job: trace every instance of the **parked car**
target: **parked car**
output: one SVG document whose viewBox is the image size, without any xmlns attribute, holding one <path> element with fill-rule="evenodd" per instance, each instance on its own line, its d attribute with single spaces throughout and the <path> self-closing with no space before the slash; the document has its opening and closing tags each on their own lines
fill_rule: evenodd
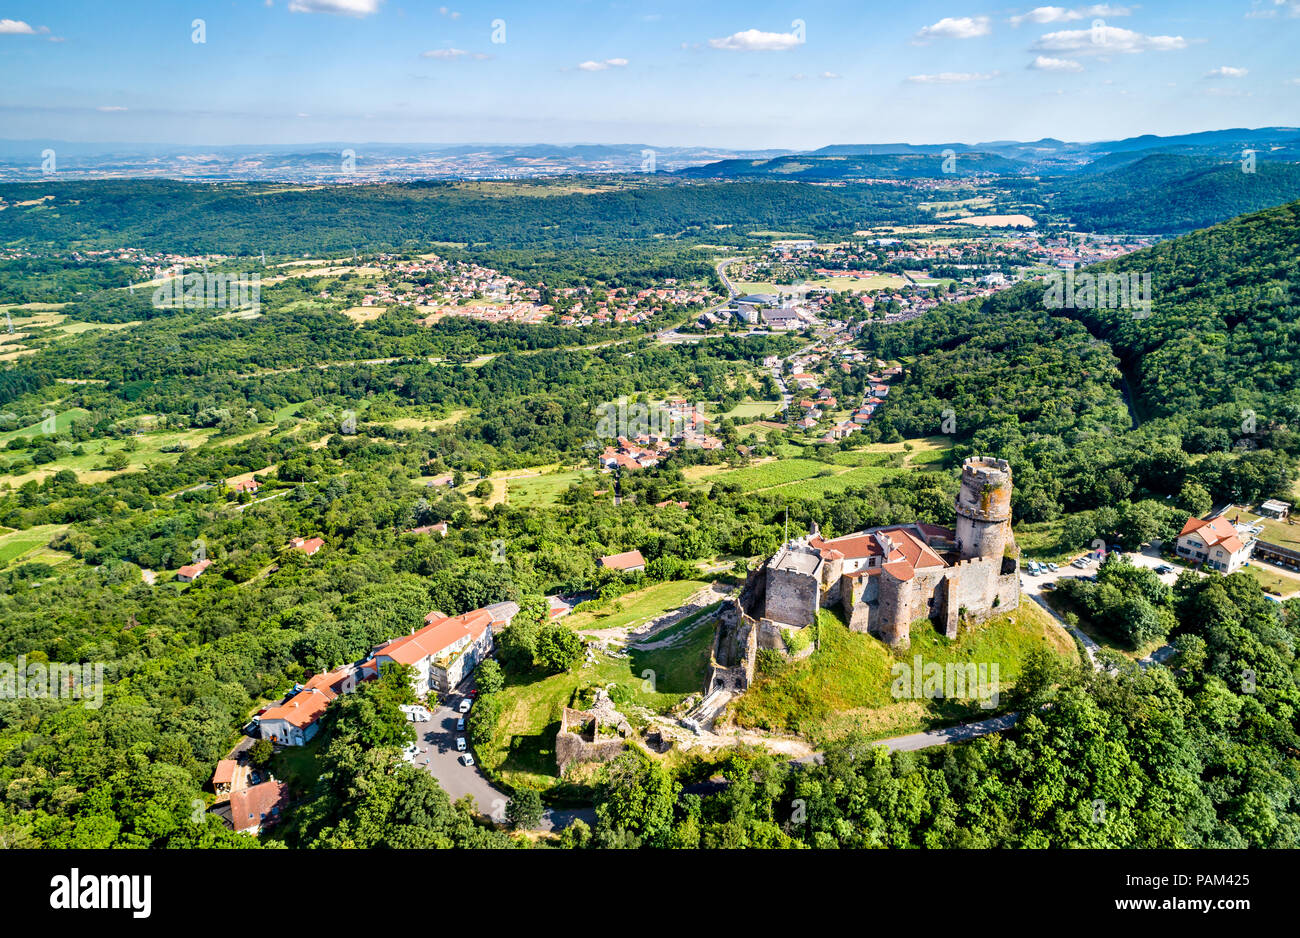
<svg viewBox="0 0 1300 938">
<path fill-rule="evenodd" d="M 467 752 L 459 757 L 460 762 L 467 767 L 472 767 L 475 763 L 473 755 Z"/>
<path fill-rule="evenodd" d="M 468 690 L 468 696 L 472 698 L 476 698 L 478 696 L 479 692 L 477 688 Z"/>
<path fill-rule="evenodd" d="M 462 752 L 466 751 L 467 746 L 466 741 L 464 737 L 456 737 L 456 746 L 458 751 Z"/>
<path fill-rule="evenodd" d="M 472 699 L 466 696 L 461 702 L 458 709 L 461 714 L 467 713 L 470 709 L 472 705 Z"/>
<path fill-rule="evenodd" d="M 1058 565 L 1053 562 L 1049 562 L 1047 565 L 1048 570 L 1055 572 L 1058 570 Z"/>
<path fill-rule="evenodd" d="M 413 761 L 419 754 L 419 748 L 414 744 L 410 744 L 403 750 L 403 757 L 409 761 Z"/>
<path fill-rule="evenodd" d="M 1163 564 L 1156 567 L 1156 572 L 1162 574 L 1169 574 L 1175 572 L 1175 568 L 1167 564 Z"/>
<path fill-rule="evenodd" d="M 466 721 L 464 715 L 458 718 L 456 727 L 457 731 L 464 732 L 466 725 Z"/>
</svg>

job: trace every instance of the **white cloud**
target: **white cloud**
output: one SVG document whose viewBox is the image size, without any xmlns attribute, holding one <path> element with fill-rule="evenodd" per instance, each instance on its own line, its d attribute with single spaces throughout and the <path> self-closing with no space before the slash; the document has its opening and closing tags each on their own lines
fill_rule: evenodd
<svg viewBox="0 0 1300 938">
<path fill-rule="evenodd" d="M 37 32 L 27 22 L 9 19 L 0 19 L 0 35 L 32 35 Z"/>
<path fill-rule="evenodd" d="M 600 61 L 590 60 L 580 63 L 577 67 L 579 70 L 591 72 L 607 70 L 612 67 L 624 67 L 628 64 L 628 60 L 624 58 L 613 58 Z"/>
<path fill-rule="evenodd" d="M 914 41 L 923 42 L 936 38 L 945 38 L 966 39 L 989 35 L 991 31 L 990 19 L 984 15 L 975 17 L 945 17 L 932 25 L 924 27 L 916 34 Z"/>
<path fill-rule="evenodd" d="M 1058 72 L 1080 72 L 1084 70 L 1082 65 L 1076 61 L 1039 55 L 1029 64 L 1029 69 Z"/>
<path fill-rule="evenodd" d="M 825 80 L 834 80 L 842 78 L 840 74 L 828 71 L 824 71 L 818 77 Z"/>
<path fill-rule="evenodd" d="M 1205 77 L 1210 78 L 1244 78 L 1248 73 L 1248 69 L 1244 68 L 1227 66 L 1222 66 L 1209 71 Z"/>
<path fill-rule="evenodd" d="M 1056 6 L 1044 6 L 1035 8 L 1026 13 L 1010 17 L 1010 22 L 1014 28 L 1026 22 L 1040 25 L 1061 22 L 1075 21 L 1091 17 L 1122 16 L 1131 15 L 1132 10 L 1127 7 L 1104 4 L 1096 4 L 1079 8 L 1072 9 Z"/>
<path fill-rule="evenodd" d="M 361 17 L 367 16 L 377 13 L 383 0 L 291 0 L 288 8 L 290 12 L 299 13 L 322 13 Z"/>
<path fill-rule="evenodd" d="M 459 19 L 461 15 L 460 12 L 451 10 L 445 6 L 441 6 L 438 11 L 440 15 L 447 17 L 454 20 Z"/>
<path fill-rule="evenodd" d="M 1166 51 L 1185 48 L 1188 44 L 1182 36 L 1150 36 L 1119 27 L 1103 25 L 1089 29 L 1057 31 L 1043 35 L 1031 46 L 1031 51 L 1084 55 L 1128 54 L 1149 51 Z"/>
<path fill-rule="evenodd" d="M 106 113 L 113 112 L 123 112 L 128 110 L 128 108 L 121 106 L 97 106 L 97 111 Z"/>
<path fill-rule="evenodd" d="M 421 53 L 421 57 L 448 60 L 455 59 L 470 54 L 465 50 L 454 48 L 445 48 L 426 51 Z"/>
<path fill-rule="evenodd" d="M 803 44 L 804 40 L 801 35 L 793 32 L 787 33 L 764 32 L 757 29 L 748 29 L 723 38 L 709 39 L 709 45 L 714 48 L 736 51 L 784 51 Z"/>
<path fill-rule="evenodd" d="M 1248 18 L 1275 18 L 1280 10 L 1284 10 L 1288 17 L 1300 17 L 1300 0 L 1272 0 L 1272 9 L 1259 6 L 1260 0 L 1256 0 L 1256 7 L 1244 15 Z"/>
<path fill-rule="evenodd" d="M 948 84 L 990 80 L 996 77 L 999 73 L 995 71 L 990 73 L 962 73 L 946 72 L 934 74 L 921 74 L 909 76 L 907 81 L 912 83 L 927 84 Z"/>
</svg>

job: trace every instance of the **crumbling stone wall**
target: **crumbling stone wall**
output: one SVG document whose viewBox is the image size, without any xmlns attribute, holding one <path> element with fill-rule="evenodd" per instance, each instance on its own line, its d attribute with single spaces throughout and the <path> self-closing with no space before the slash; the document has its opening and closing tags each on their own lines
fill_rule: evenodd
<svg viewBox="0 0 1300 938">
<path fill-rule="evenodd" d="M 612 736 L 602 736 L 599 731 L 601 724 L 610 725 L 609 713 L 598 709 L 586 710 L 575 710 L 565 707 L 562 712 L 561 725 L 557 735 L 555 747 L 557 764 L 560 774 L 573 762 L 598 762 L 611 760 L 626 748 L 626 720 L 616 728 L 620 735 Z M 621 721 L 621 714 L 615 714 Z"/>
<path fill-rule="evenodd" d="M 821 603 L 821 586 L 816 577 L 796 572 L 769 567 L 767 571 L 766 596 L 763 613 L 766 618 L 792 625 L 801 626 L 813 623 Z"/>
</svg>

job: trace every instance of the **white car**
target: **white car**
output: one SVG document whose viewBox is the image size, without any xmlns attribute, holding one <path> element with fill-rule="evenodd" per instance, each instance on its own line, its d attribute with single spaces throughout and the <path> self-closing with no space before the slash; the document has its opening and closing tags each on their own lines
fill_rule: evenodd
<svg viewBox="0 0 1300 938">
<path fill-rule="evenodd" d="M 458 751 L 462 752 L 466 751 L 467 746 L 466 741 L 464 737 L 456 737 L 456 746 Z"/>
<path fill-rule="evenodd" d="M 459 713 L 464 714 L 468 712 L 472 705 L 472 700 L 468 697 L 462 698 L 462 700 L 458 708 Z"/>
<path fill-rule="evenodd" d="M 459 757 L 462 764 L 468 767 L 471 767 L 475 765 L 475 761 L 473 755 L 467 752 L 463 754 Z"/>
<path fill-rule="evenodd" d="M 409 744 L 403 751 L 403 758 L 409 761 L 414 761 L 419 754 L 419 750 L 417 746 L 413 744 Z"/>
</svg>

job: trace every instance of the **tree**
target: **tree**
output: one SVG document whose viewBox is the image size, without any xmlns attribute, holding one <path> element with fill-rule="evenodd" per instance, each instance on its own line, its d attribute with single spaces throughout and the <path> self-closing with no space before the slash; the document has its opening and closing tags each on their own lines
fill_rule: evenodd
<svg viewBox="0 0 1300 938">
<path fill-rule="evenodd" d="M 517 790 L 507 804 L 505 813 L 507 818 L 516 829 L 532 829 L 539 824 L 543 816 L 543 808 L 540 794 L 532 789 L 522 788 Z"/>
<path fill-rule="evenodd" d="M 477 498 L 486 499 L 492 496 L 493 490 L 493 485 L 489 480 L 485 479 L 479 482 L 474 488 L 473 493 Z"/>
<path fill-rule="evenodd" d="M 516 672 L 525 671 L 532 667 L 536 655 L 539 633 L 538 623 L 531 618 L 516 616 L 510 625 L 504 629 L 498 640 L 498 654 L 503 664 L 509 669 Z"/>
<path fill-rule="evenodd" d="M 560 673 L 568 670 L 581 659 L 583 652 L 583 643 L 575 632 L 563 625 L 553 624 L 542 627 L 538 635 L 536 657 L 541 666 L 554 673 Z"/>
<path fill-rule="evenodd" d="M 622 841 L 628 836 L 650 843 L 669 833 L 675 807 L 680 795 L 680 786 L 663 766 L 650 760 L 640 753 L 628 750 L 606 765 L 597 795 L 597 829 L 602 839 L 613 838 Z"/>
<path fill-rule="evenodd" d="M 274 754 L 274 746 L 270 740 L 263 739 L 259 739 L 250 747 L 249 754 L 254 764 L 260 767 L 265 767 L 271 760 Z"/>
<path fill-rule="evenodd" d="M 501 667 L 495 660 L 487 659 L 478 666 L 476 673 L 476 685 L 481 694 L 494 693 L 501 690 L 504 685 L 504 677 Z"/>
</svg>

